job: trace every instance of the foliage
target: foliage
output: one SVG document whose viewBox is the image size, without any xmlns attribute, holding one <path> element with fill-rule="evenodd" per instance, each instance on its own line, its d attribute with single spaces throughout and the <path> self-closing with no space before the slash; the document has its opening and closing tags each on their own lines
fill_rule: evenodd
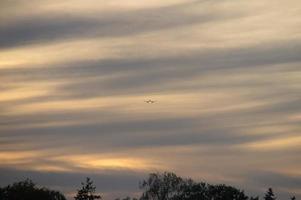
<svg viewBox="0 0 301 200">
<path fill-rule="evenodd" d="M 259 200 L 259 197 L 250 197 L 245 194 L 243 190 L 238 189 L 234 187 L 221 184 L 214 185 L 203 182 L 196 182 L 191 179 L 184 179 L 180 177 L 173 173 L 167 172 L 162 173 L 151 173 L 148 178 L 140 183 L 140 187 L 143 191 L 140 200 Z M 276 198 L 271 188 L 270 187 L 265 195 L 264 200 L 276 200 Z M 296 200 L 296 197 L 291 197 L 291 200 Z"/>
<path fill-rule="evenodd" d="M 85 184 L 82 181 L 82 188 L 78 190 L 77 191 L 77 195 L 73 198 L 76 200 L 92 200 L 101 199 L 101 196 L 95 194 L 96 188 L 93 184 L 93 181 L 89 178 L 87 176 Z"/>
<path fill-rule="evenodd" d="M 208 200 L 210 199 L 219 200 L 247 200 L 248 198 L 244 193 L 244 192 L 231 186 L 221 185 L 210 185 L 208 186 L 209 190 L 208 193 L 209 193 L 208 197 L 209 196 Z"/>
<path fill-rule="evenodd" d="M 9 185 L 3 188 L 0 188 L 0 199 L 3 200 L 54 200 L 66 200 L 66 199 L 63 194 L 57 191 L 53 191 L 46 188 L 38 188 L 35 183 L 34 184 L 31 180 L 27 179 L 27 180 L 19 182 L 14 183 L 13 185 Z"/>
<path fill-rule="evenodd" d="M 272 188 L 269 188 L 265 195 L 264 200 L 276 200 L 276 198 L 273 192 Z"/>
<path fill-rule="evenodd" d="M 153 173 L 149 174 L 148 178 L 144 180 L 140 183 L 140 189 L 142 189 L 142 194 L 139 200 L 255 200 L 259 200 L 259 197 L 249 197 L 241 190 L 234 187 L 221 184 L 214 185 L 203 182 L 196 182 L 191 179 L 184 179 L 171 172 L 165 172 L 163 173 Z M 40 188 L 36 186 L 37 185 L 27 178 L 27 180 L 19 182 L 0 188 L 0 200 L 66 200 L 63 194 L 57 191 L 50 190 L 44 187 Z M 100 195 L 96 194 L 96 188 L 93 184 L 93 182 L 90 178 L 86 178 L 86 182 L 80 184 L 82 185 L 81 189 L 77 190 L 77 195 L 73 198 L 76 200 L 92 200 L 103 199 Z M 271 187 L 265 192 L 264 200 L 275 200 L 277 199 Z M 126 197 L 115 199 L 116 200 L 137 200 L 137 198 Z M 297 200 L 293 195 L 290 200 Z"/>
<path fill-rule="evenodd" d="M 117 200 L 137 200 L 139 199 L 128 197 L 127 197 L 120 199 L 121 198 L 114 199 Z"/>
<path fill-rule="evenodd" d="M 182 178 L 179 177 L 173 173 L 166 172 L 162 174 L 156 173 L 152 173 L 150 174 L 148 179 L 143 181 L 140 185 L 140 188 L 145 190 L 144 191 L 142 195 L 141 200 L 157 200 L 176 199 L 180 194 L 181 190 L 181 186 L 183 182 Z"/>
</svg>

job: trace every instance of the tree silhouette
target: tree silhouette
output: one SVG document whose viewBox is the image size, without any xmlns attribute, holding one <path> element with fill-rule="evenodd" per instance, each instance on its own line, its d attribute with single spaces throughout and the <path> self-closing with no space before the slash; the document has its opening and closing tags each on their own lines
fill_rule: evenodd
<svg viewBox="0 0 301 200">
<path fill-rule="evenodd" d="M 119 198 L 114 199 L 116 200 L 139 200 L 136 198 L 126 197 L 121 199 Z"/>
<path fill-rule="evenodd" d="M 173 173 L 167 172 L 162 173 L 164 174 L 154 173 L 149 175 L 148 179 L 143 181 L 140 185 L 140 188 L 144 190 L 142 195 L 141 200 L 194 200 L 198 199 L 205 200 L 248 200 L 249 198 L 245 195 L 243 191 L 230 186 L 222 185 L 211 185 L 203 182 L 197 183 L 190 179 L 183 179 L 179 177 Z"/>
<path fill-rule="evenodd" d="M 95 194 L 96 188 L 93 184 L 93 181 L 89 178 L 87 176 L 85 184 L 82 181 L 82 188 L 78 190 L 77 191 L 77 195 L 73 198 L 76 200 L 92 200 L 101 199 L 101 196 Z"/>
<path fill-rule="evenodd" d="M 175 199 L 186 200 L 190 200 L 201 199 L 205 199 L 203 200 L 209 199 L 208 192 L 208 186 L 207 184 L 202 182 L 200 183 L 195 183 L 192 179 L 188 179 L 186 180 L 185 180 L 181 187 L 181 191 L 179 196 Z"/>
<path fill-rule="evenodd" d="M 265 195 L 264 199 L 267 200 L 276 200 L 276 198 L 273 192 L 272 188 L 269 188 Z"/>
<path fill-rule="evenodd" d="M 209 199 L 220 200 L 247 200 L 248 198 L 249 197 L 245 195 L 244 192 L 231 186 L 227 186 L 222 184 L 223 185 L 209 185 Z"/>
<path fill-rule="evenodd" d="M 153 173 L 149 174 L 148 178 L 144 180 L 140 183 L 140 187 L 143 191 L 140 199 L 128 197 L 114 199 L 117 200 L 190 200 L 259 200 L 259 197 L 249 197 L 241 190 L 234 187 L 221 184 L 214 185 L 203 182 L 196 182 L 191 179 L 184 179 L 171 172 L 166 172 L 162 173 Z M 29 179 L 15 183 L 4 187 L 0 187 L 0 200 L 67 200 L 59 191 L 50 190 L 44 187 L 38 187 Z M 93 182 L 90 178 L 86 178 L 86 181 L 81 183 L 82 187 L 77 190 L 77 195 L 73 198 L 76 200 L 101 200 L 102 198 L 100 195 L 96 194 L 96 188 L 93 184 Z M 277 199 L 271 187 L 265 192 L 264 200 L 275 200 Z M 296 200 L 296 196 L 292 196 L 289 200 Z"/>
<path fill-rule="evenodd" d="M 35 183 L 28 179 L 24 180 L 26 181 L 17 182 L 12 185 L 9 185 L 3 188 L 0 188 L 0 200 L 66 200 L 66 199 L 63 194 L 57 191 L 53 191 L 48 189 L 44 187 L 42 188 L 38 188 Z"/>
<path fill-rule="evenodd" d="M 164 174 L 155 173 L 151 173 L 148 178 L 149 179 L 145 180 L 140 184 L 140 188 L 145 190 L 142 195 L 141 200 L 160 200 L 175 199 L 178 195 L 179 197 L 181 191 L 180 189 L 183 182 L 182 178 L 179 177 L 173 173 L 167 172 L 162 173 Z"/>
</svg>

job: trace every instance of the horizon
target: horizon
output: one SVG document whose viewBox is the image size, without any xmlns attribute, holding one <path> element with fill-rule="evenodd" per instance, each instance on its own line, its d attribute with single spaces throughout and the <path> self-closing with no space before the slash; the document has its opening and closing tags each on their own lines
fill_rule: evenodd
<svg viewBox="0 0 301 200">
<path fill-rule="evenodd" d="M 297 0 L 257 0 L 251 1 L 213 0 L 122 0 L 68 0 L 64 1 L 52 0 L 1 0 L 0 5 L 0 128 L 0 187 L 28 177 L 38 184 L 63 192 L 69 200 L 85 177 L 91 177 L 100 193 L 108 200 L 129 195 L 134 196 L 139 193 L 138 182 L 152 172 L 172 171 L 181 176 L 211 183 L 222 183 L 243 189 L 248 194 L 263 195 L 267 188 L 272 187 L 280 199 L 287 199 L 292 195 L 301 200 L 301 57 L 301 2 Z"/>
</svg>

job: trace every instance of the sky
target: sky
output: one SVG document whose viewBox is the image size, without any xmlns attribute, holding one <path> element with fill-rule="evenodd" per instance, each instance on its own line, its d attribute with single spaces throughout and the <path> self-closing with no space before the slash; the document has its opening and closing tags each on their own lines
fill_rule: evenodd
<svg viewBox="0 0 301 200">
<path fill-rule="evenodd" d="M 129 195 L 139 196 L 139 182 L 152 172 L 172 171 L 178 175 L 212 183 L 224 183 L 244 189 L 247 194 L 256 194 L 262 196 L 268 187 L 273 187 L 279 199 L 288 199 L 291 194 L 301 199 L 301 2 L 297 0 L 126 0 L 1 0 L 0 7 L 0 187 L 29 177 L 41 185 L 62 191 L 70 200 L 86 176 L 91 177 L 100 193 L 107 199 Z M 149 99 L 156 100 L 152 105 L 144 102 Z"/>
</svg>

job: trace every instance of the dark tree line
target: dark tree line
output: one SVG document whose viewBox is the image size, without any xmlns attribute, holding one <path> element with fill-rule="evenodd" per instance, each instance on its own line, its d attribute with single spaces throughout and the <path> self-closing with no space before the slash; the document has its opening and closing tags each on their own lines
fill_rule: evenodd
<svg viewBox="0 0 301 200">
<path fill-rule="evenodd" d="M 231 186 L 228 186 L 223 184 L 213 185 L 203 182 L 196 182 L 191 179 L 184 179 L 180 177 L 173 173 L 166 172 L 162 174 L 158 173 L 154 173 L 150 174 L 148 178 L 140 183 L 140 187 L 143 191 L 142 195 L 140 200 L 259 200 L 259 197 L 250 197 L 245 194 L 243 190 L 238 189 Z M 274 196 L 269 194 L 263 199 L 268 200 L 276 199 Z M 270 196 L 273 199 L 269 199 Z"/>
<path fill-rule="evenodd" d="M 0 188 L 0 200 L 66 200 L 66 199 L 63 194 L 57 191 L 50 190 L 46 188 L 42 187 L 42 188 L 37 187 L 36 184 L 31 181 L 31 180 L 27 179 L 27 180 L 15 183 L 2 188 Z"/>
<path fill-rule="evenodd" d="M 151 173 L 148 178 L 144 180 L 140 183 L 140 188 L 142 191 L 141 197 L 137 198 L 126 197 L 115 199 L 118 200 L 191 200 L 259 200 L 259 197 L 247 196 L 244 191 L 231 186 L 220 184 L 214 185 L 203 182 L 196 182 L 191 179 L 184 179 L 173 173 L 166 172 L 162 173 Z M 42 188 L 36 186 L 32 181 L 27 179 L 27 180 L 15 183 L 2 188 L 0 186 L 0 200 L 67 200 L 62 193 L 42 187 Z M 81 188 L 77 190 L 77 195 L 73 198 L 76 200 L 101 200 L 102 196 L 96 193 L 96 188 L 93 184 L 93 181 L 88 177 L 85 182 L 82 183 Z M 278 200 L 271 187 L 265 192 L 264 200 Z M 291 197 L 291 200 L 296 200 L 296 197 Z"/>
</svg>

